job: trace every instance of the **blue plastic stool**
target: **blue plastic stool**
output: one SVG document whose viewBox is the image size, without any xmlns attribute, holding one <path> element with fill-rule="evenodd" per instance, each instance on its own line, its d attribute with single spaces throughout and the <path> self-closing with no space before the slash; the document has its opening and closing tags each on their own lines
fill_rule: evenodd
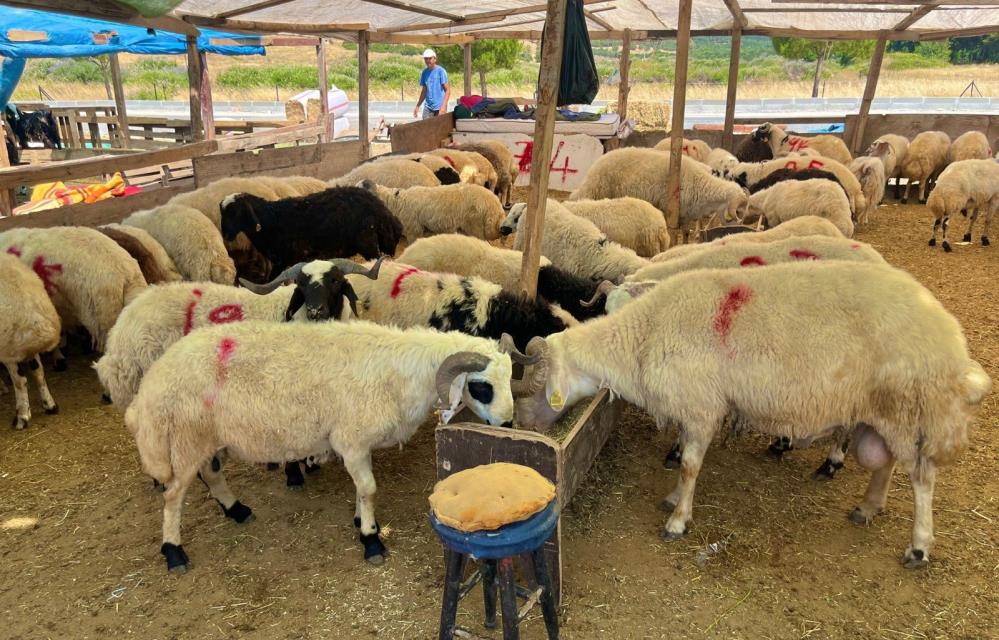
<svg viewBox="0 0 999 640">
<path fill-rule="evenodd" d="M 484 625 L 488 628 L 496 628 L 496 588 L 498 579 L 503 622 L 503 640 L 518 640 L 520 618 L 517 601 L 518 592 L 525 597 L 533 595 L 532 591 L 517 587 L 515 582 L 513 560 L 517 555 L 530 554 L 533 561 L 535 577 L 540 589 L 539 597 L 549 640 L 557 640 L 559 636 L 558 618 L 543 549 L 544 542 L 550 537 L 558 521 L 559 514 L 556 501 L 552 500 L 545 509 L 524 521 L 513 523 L 491 531 L 463 532 L 443 524 L 431 513 L 429 521 L 445 546 L 446 574 L 439 636 L 439 640 L 453 640 L 458 603 L 481 578 L 484 587 L 485 618 Z M 463 585 L 462 580 L 466 562 L 469 557 L 481 561 L 480 568 Z"/>
</svg>

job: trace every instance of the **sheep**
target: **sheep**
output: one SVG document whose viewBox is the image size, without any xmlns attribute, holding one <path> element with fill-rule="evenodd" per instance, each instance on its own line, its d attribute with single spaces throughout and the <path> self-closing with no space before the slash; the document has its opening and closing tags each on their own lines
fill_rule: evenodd
<svg viewBox="0 0 999 640">
<path fill-rule="evenodd" d="M 107 224 L 96 228 L 115 241 L 133 257 L 139 265 L 140 269 L 147 284 L 157 284 L 167 282 L 176 282 L 183 279 L 172 260 L 160 244 L 145 230 L 135 227 L 118 224 Z"/>
<path fill-rule="evenodd" d="M 683 138 L 681 150 L 683 154 L 702 163 L 706 163 L 712 151 L 711 147 L 701 140 Z M 671 149 L 671 137 L 668 136 L 653 146 L 654 149 L 669 152 Z"/>
<path fill-rule="evenodd" d="M 226 196 L 237 193 L 251 193 L 267 200 L 278 200 L 279 196 L 269 181 L 256 177 L 230 177 L 215 181 L 189 192 L 175 196 L 167 203 L 193 208 L 209 218 L 217 229 L 221 224 L 220 211 L 220 203 Z"/>
<path fill-rule="evenodd" d="M 513 183 L 518 175 L 519 170 L 513 160 L 513 154 L 503 143 L 495 140 L 483 140 L 474 142 L 468 142 L 460 144 L 452 144 L 447 148 L 477 153 L 487 159 L 495 171 L 497 177 L 492 190 L 504 204 L 509 203 L 512 191 Z"/>
<path fill-rule="evenodd" d="M 907 153 L 909 144 L 909 140 L 903 136 L 894 134 L 884 134 L 876 139 L 868 150 L 866 155 L 876 155 L 873 151 L 878 144 L 883 142 L 888 144 L 891 150 L 890 154 L 883 155 L 882 159 L 885 164 L 886 179 L 895 179 L 895 192 L 894 196 L 897 201 L 900 197 L 901 185 L 901 167 L 905 160 Z"/>
<path fill-rule="evenodd" d="M 841 184 L 834 174 L 824 170 L 815 168 L 809 168 L 798 170 L 787 168 L 784 168 L 774 171 L 748 187 L 748 192 L 751 195 L 768 188 L 780 182 L 789 180 L 796 181 L 800 181 L 814 179 L 824 179 L 833 182 L 843 188 Z"/>
<path fill-rule="evenodd" d="M 548 381 L 533 397 L 517 400 L 517 418 L 522 426 L 544 427 L 553 423 L 562 411 L 603 387 L 650 413 L 659 423 L 680 422 L 684 447 L 681 476 L 663 505 L 672 512 L 663 535 L 668 541 L 682 537 L 690 521 L 694 486 L 708 445 L 730 410 L 751 420 L 757 430 L 776 435 L 810 438 L 823 436 L 839 425 L 867 425 L 857 430 L 857 460 L 874 472 L 863 501 L 849 518 L 856 523 L 868 523 L 884 506 L 896 461 L 908 472 L 915 496 L 913 539 L 902 559 L 907 569 L 927 565 L 933 540 L 931 505 L 936 466 L 951 462 L 966 446 L 973 417 L 992 384 L 987 372 L 969 356 L 961 327 L 925 287 L 903 271 L 879 264 L 833 261 L 815 264 L 788 263 L 761 269 L 696 270 L 667 279 L 646 295 L 618 312 L 537 341 L 541 360 L 524 375 L 544 370 Z"/>
<path fill-rule="evenodd" d="M 950 144 L 950 138 L 946 133 L 939 131 L 928 131 L 919 133 L 909 144 L 904 161 L 901 162 L 900 176 L 906 178 L 906 186 L 901 199 L 902 204 L 907 204 L 909 191 L 914 182 L 919 182 L 919 192 L 918 196 L 920 203 L 926 204 L 927 188 L 927 183 L 935 178 L 946 167 Z"/>
<path fill-rule="evenodd" d="M 942 247 L 947 253 L 952 250 L 947 238 L 948 223 L 951 215 L 959 213 L 969 218 L 969 225 L 964 238 L 964 242 L 971 242 L 973 227 L 978 216 L 984 209 L 985 215 L 985 225 L 981 239 L 982 246 L 990 246 L 990 241 L 988 235 L 992 217 L 999 204 L 999 163 L 992 159 L 984 160 L 961 160 L 950 165 L 941 173 L 937 183 L 930 195 L 927 204 L 934 216 L 933 233 L 928 246 L 935 247 L 937 231 L 942 226 L 943 236 Z"/>
<path fill-rule="evenodd" d="M 951 145 L 948 154 L 948 163 L 954 163 L 962 160 L 975 159 L 991 159 L 993 155 L 992 149 L 985 135 L 978 131 L 968 131 L 956 138 Z"/>
<path fill-rule="evenodd" d="M 136 212 L 125 218 L 121 224 L 145 230 L 162 246 L 186 281 L 208 281 L 224 284 L 234 284 L 236 275 L 235 264 L 228 254 L 221 235 L 212 221 L 196 209 L 171 202 L 155 208 Z"/>
<path fill-rule="evenodd" d="M 250 194 L 235 194 L 227 196 L 221 203 L 222 235 L 226 241 L 233 241 L 239 233 L 244 233 L 256 249 L 271 262 L 271 278 L 296 262 L 319 258 L 344 258 L 359 254 L 368 260 L 383 255 L 393 255 L 403 231 L 401 223 L 381 201 L 367 190 L 354 187 L 333 187 L 324 191 L 304 196 L 268 202 Z"/>
<path fill-rule="evenodd" d="M 749 215 L 759 214 L 769 227 L 791 219 L 806 215 L 813 215 L 827 219 L 834 224 L 843 235 L 851 237 L 854 229 L 848 200 L 843 190 L 828 180 L 814 179 L 802 181 L 785 181 L 752 195 L 749 200 Z"/>
<path fill-rule="evenodd" d="M 25 264 L 30 266 L 41 280 L 59 315 L 63 331 L 81 325 L 90 333 L 92 346 L 99 351 L 103 351 L 108 333 L 123 307 L 147 288 L 139 266 L 129 254 L 111 239 L 97 230 L 84 227 L 50 227 L 46 228 L 13 228 L 0 234 L 0 251 L 16 256 Z M 57 369 L 65 365 L 57 363 Z"/>
<path fill-rule="evenodd" d="M 185 572 L 191 565 L 180 538 L 180 516 L 186 489 L 199 475 L 227 517 L 243 524 L 253 513 L 230 492 L 221 473 L 226 454 L 252 463 L 340 455 L 356 486 L 355 522 L 367 562 L 381 565 L 386 554 L 374 513 L 375 482 L 371 467 L 371 450 L 405 443 L 423 423 L 436 400 L 450 407 L 461 401 L 489 424 L 509 425 L 513 418 L 513 392 L 526 393 L 541 387 L 535 379 L 511 383 L 512 361 L 528 364 L 534 361 L 510 349 L 506 338 L 499 347 L 495 342 L 453 332 L 375 326 L 370 323 L 273 323 L 252 321 L 200 329 L 171 346 L 150 368 L 125 416 L 126 426 L 135 439 L 143 471 L 165 485 L 162 553 L 170 572 Z"/>
<path fill-rule="evenodd" d="M 595 280 L 616 280 L 648 264 L 648 260 L 640 257 L 633 251 L 609 240 L 592 222 L 571 213 L 560 203 L 552 199 L 548 199 L 545 211 L 541 253 L 550 259 L 555 266 L 579 278 Z M 517 230 L 513 249 L 523 250 L 525 241 L 526 203 L 518 203 L 512 207 L 501 227 L 501 233 L 507 235 Z"/>
<path fill-rule="evenodd" d="M 770 123 L 764 123 L 754 131 L 750 138 L 758 142 L 762 141 L 770 146 L 774 159 L 794 152 L 813 154 L 832 159 L 844 165 L 848 165 L 853 158 L 848 148 L 841 138 L 831 135 L 819 135 L 808 138 L 785 133 L 783 129 Z"/>
<path fill-rule="evenodd" d="M 501 286 L 478 277 L 466 277 L 454 274 L 429 272 L 401 262 L 385 262 L 381 268 L 381 277 L 375 282 L 352 275 L 346 277 L 359 298 L 358 311 L 359 319 L 402 327 L 427 326 L 444 331 L 456 330 L 472 335 L 497 339 L 504 333 L 510 333 L 519 349 L 524 348 L 532 337 L 552 334 L 578 322 L 567 313 L 543 300 L 533 300 L 504 291 Z"/>
<path fill-rule="evenodd" d="M 497 172 L 492 163 L 481 154 L 477 152 L 464 151 L 448 148 L 441 148 L 427 152 L 431 155 L 435 155 L 444 159 L 458 172 L 461 182 L 475 184 L 493 190 L 498 180 Z"/>
<path fill-rule="evenodd" d="M 732 154 L 726 150 L 720 147 L 711 150 L 704 162 L 712 171 L 713 175 L 720 177 L 724 176 L 727 169 L 741 162 Z"/>
<path fill-rule="evenodd" d="M 563 202 L 563 206 L 573 214 L 589 220 L 611 240 L 636 252 L 639 256 L 650 257 L 667 249 L 670 244 L 670 238 L 663 213 L 647 202 L 638 198 L 625 197 L 596 200 L 575 200 Z"/>
<path fill-rule="evenodd" d="M 800 236 L 820 235 L 841 238 L 845 236 L 828 220 L 815 216 L 808 215 L 791 219 L 765 231 L 736 234 L 720 238 L 710 242 L 697 244 L 676 246 L 652 258 L 651 263 L 663 262 L 683 257 L 719 246 L 740 243 L 763 243 L 772 242 L 786 238 Z"/>
<path fill-rule="evenodd" d="M 415 186 L 433 187 L 440 186 L 442 182 L 431 169 L 416 161 L 405 159 L 391 158 L 374 162 L 361 164 L 345 175 L 328 182 L 329 186 L 354 186 L 364 180 L 370 180 L 379 185 L 391 188 L 407 188 Z"/>
<path fill-rule="evenodd" d="M 886 175 L 884 163 L 879 157 L 862 156 L 855 159 L 850 163 L 849 167 L 860 183 L 864 195 L 865 205 L 864 209 L 856 213 L 856 221 L 861 224 L 869 223 L 871 213 L 876 210 L 884 196 L 886 181 Z M 888 148 L 887 143 L 883 143 L 881 149 Z"/>
<path fill-rule="evenodd" d="M 441 185 L 456 184 L 461 181 L 458 172 L 445 159 L 438 156 L 425 153 L 407 153 L 395 152 L 372 157 L 361 163 L 380 162 L 387 160 L 398 160 L 403 159 L 417 162 L 430 169 Z"/>
<path fill-rule="evenodd" d="M 459 233 L 491 241 L 500 237 L 499 228 L 506 214 L 499 200 L 489 189 L 473 184 L 458 184 L 435 187 L 412 187 L 404 189 L 395 189 L 378 185 L 370 181 L 363 181 L 358 186 L 374 195 L 401 223 L 403 236 L 409 244 L 420 238 L 441 233 Z"/>
<path fill-rule="evenodd" d="M 523 254 L 519 251 L 496 247 L 485 241 L 457 234 L 443 234 L 418 240 L 399 255 L 398 261 L 425 271 L 459 274 L 465 276 L 476 276 L 500 285 L 508 293 L 519 294 Z M 550 260 L 541 255 L 537 283 L 537 295 L 550 304 L 556 304 L 580 321 L 604 313 L 602 308 L 581 305 L 580 301 L 590 299 L 596 291 L 597 284 L 592 280 L 577 277 L 552 265 Z"/>
<path fill-rule="evenodd" d="M 774 153 L 769 143 L 769 134 L 765 138 L 763 132 L 758 128 L 748 135 L 744 136 L 734 150 L 734 155 L 738 162 L 747 163 L 763 162 L 774 158 Z"/>
<path fill-rule="evenodd" d="M 43 407 L 47 414 L 55 414 L 59 410 L 46 384 L 39 354 L 55 349 L 59 344 L 61 328 L 60 318 L 47 293 L 42 280 L 14 255 L 0 253 L 0 298 L 3 302 L 4 311 L 0 316 L 0 359 L 9 373 L 14 391 L 16 408 L 12 426 L 18 430 L 28 428 L 31 417 L 30 404 L 24 367 L 30 371 L 41 396 Z"/>
<path fill-rule="evenodd" d="M 598 158 L 587 174 L 582 185 L 570 196 L 569 200 L 613 198 L 630 196 L 645 200 L 665 213 L 669 197 L 667 190 L 667 175 L 670 161 L 669 155 L 657 150 L 631 147 L 611 151 Z M 681 161 L 680 210 L 680 226 L 687 227 L 721 213 L 725 220 L 741 219 L 746 205 L 747 196 L 741 188 L 711 174 L 710 168 L 685 156 Z"/>
</svg>

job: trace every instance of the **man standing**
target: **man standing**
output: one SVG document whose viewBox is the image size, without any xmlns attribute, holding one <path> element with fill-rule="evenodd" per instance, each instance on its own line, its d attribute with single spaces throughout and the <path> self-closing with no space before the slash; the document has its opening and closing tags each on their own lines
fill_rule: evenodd
<svg viewBox="0 0 999 640">
<path fill-rule="evenodd" d="M 428 48 L 422 53 L 426 67 L 421 73 L 420 79 L 421 91 L 417 104 L 412 115 L 416 118 L 423 103 L 422 120 L 439 115 L 442 111 L 446 113 L 450 95 L 450 89 L 446 70 L 437 64 L 437 58 L 435 52 Z"/>
</svg>

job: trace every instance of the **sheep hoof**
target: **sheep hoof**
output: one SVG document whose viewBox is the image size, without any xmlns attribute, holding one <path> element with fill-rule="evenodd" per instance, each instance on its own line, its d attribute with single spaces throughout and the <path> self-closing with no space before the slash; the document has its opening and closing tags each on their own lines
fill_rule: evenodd
<svg viewBox="0 0 999 640">
<path fill-rule="evenodd" d="M 298 492 L 304 491 L 304 482 L 300 484 L 294 484 L 288 483 L 287 488 L 289 491 Z"/>
<path fill-rule="evenodd" d="M 928 246 L 933 247 L 937 246 L 936 245 L 936 240 L 935 238 L 931 238 L 928 243 Z"/>
<path fill-rule="evenodd" d="M 683 532 L 676 532 L 666 529 L 662 532 L 661 537 L 663 540 L 668 542 L 678 540 L 680 539 L 688 533 L 688 529 L 685 525 Z"/>
<path fill-rule="evenodd" d="M 280 466 L 279 464 L 274 462 L 266 463 L 266 467 L 268 471 L 272 471 L 276 470 L 281 467 Z"/>
<path fill-rule="evenodd" d="M 166 491 L 166 485 L 161 483 L 157 480 L 153 478 L 153 488 L 158 491 L 162 493 Z"/>
<path fill-rule="evenodd" d="M 64 358 L 54 360 L 53 369 L 58 372 L 62 372 L 67 370 L 68 367 L 67 360 Z"/>
<path fill-rule="evenodd" d="M 863 511 L 858 507 L 853 510 L 849 515 L 849 520 L 855 524 L 863 526 L 869 525 L 873 518 L 865 515 Z"/>
<path fill-rule="evenodd" d="M 679 444 L 675 444 L 666 455 L 663 463 L 665 468 L 670 469 L 676 469 L 680 468 L 682 461 L 682 451 L 680 448 Z"/>
<path fill-rule="evenodd" d="M 948 253 L 952 251 L 952 249 L 949 243 L 950 242 L 944 241 L 942 245 L 943 250 Z"/>
<path fill-rule="evenodd" d="M 59 408 L 57 404 L 53 404 L 51 407 L 45 408 L 45 413 L 49 415 L 55 415 L 59 413 Z"/>
<path fill-rule="evenodd" d="M 903 564 L 906 569 L 916 569 L 926 567 L 929 563 L 928 553 L 920 549 L 913 549 L 910 547 L 905 553 L 903 557 Z"/>
<path fill-rule="evenodd" d="M 373 565 L 380 565 L 384 563 L 387 553 L 387 549 L 381 541 L 377 532 L 367 535 L 361 535 L 360 540 L 364 548 L 364 557 L 365 561 Z"/>
<path fill-rule="evenodd" d="M 822 481 L 826 481 L 834 479 L 836 472 L 844 466 L 844 463 L 840 462 L 834 462 L 828 458 L 827 458 L 813 474 L 813 479 Z"/>
<path fill-rule="evenodd" d="M 222 508 L 224 515 L 239 524 L 245 524 L 253 521 L 254 517 L 251 509 L 239 501 L 237 499 L 231 507 L 227 508 L 223 505 Z"/>
<path fill-rule="evenodd" d="M 354 527 L 359 529 L 361 525 L 361 521 L 360 517 L 354 516 L 353 521 Z"/>
<path fill-rule="evenodd" d="M 792 450 L 793 448 L 788 438 L 778 438 L 771 442 L 767 450 L 767 454 L 778 461 L 782 460 L 783 455 L 788 451 Z"/>
<path fill-rule="evenodd" d="M 672 502 L 668 497 L 660 503 L 659 507 L 662 512 L 670 513 L 674 511 L 676 507 L 676 504 Z"/>
<path fill-rule="evenodd" d="M 986 236 L 982 236 L 981 239 L 981 243 L 983 247 L 986 246 L 990 246 L 990 241 L 988 237 Z"/>
<path fill-rule="evenodd" d="M 966 233 L 963 237 L 962 241 L 965 242 L 970 242 L 972 241 L 972 237 L 970 233 Z"/>
<path fill-rule="evenodd" d="M 15 416 L 12 422 L 12 425 L 15 430 L 22 430 L 27 428 L 30 424 L 29 418 L 25 418 L 20 416 Z"/>
<path fill-rule="evenodd" d="M 166 559 L 168 572 L 182 574 L 187 572 L 192 566 L 188 557 L 183 549 L 182 545 L 175 545 L 171 543 L 163 543 L 161 547 L 161 552 Z"/>
<path fill-rule="evenodd" d="M 304 462 L 305 472 L 310 474 L 318 472 L 321 468 L 321 465 L 308 462 Z"/>
<path fill-rule="evenodd" d="M 905 205 L 906 203 L 907 205 L 907 200 L 908 199 L 904 198 L 900 200 L 901 204 Z"/>
<path fill-rule="evenodd" d="M 111 405 L 113 402 L 111 398 L 107 393 L 103 393 L 101 397 L 101 403 L 107 405 Z"/>
</svg>

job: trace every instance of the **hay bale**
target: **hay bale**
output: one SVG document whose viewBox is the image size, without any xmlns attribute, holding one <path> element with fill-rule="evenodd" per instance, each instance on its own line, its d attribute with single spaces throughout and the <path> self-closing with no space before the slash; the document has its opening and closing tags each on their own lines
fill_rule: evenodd
<svg viewBox="0 0 999 640">
<path fill-rule="evenodd" d="M 636 130 L 648 130 L 653 129 L 668 130 L 672 124 L 670 120 L 671 114 L 670 106 L 667 102 L 647 101 L 629 101 L 628 106 L 628 119 L 635 120 Z M 616 112 L 617 103 L 610 103 L 608 107 L 608 112 Z"/>
</svg>

